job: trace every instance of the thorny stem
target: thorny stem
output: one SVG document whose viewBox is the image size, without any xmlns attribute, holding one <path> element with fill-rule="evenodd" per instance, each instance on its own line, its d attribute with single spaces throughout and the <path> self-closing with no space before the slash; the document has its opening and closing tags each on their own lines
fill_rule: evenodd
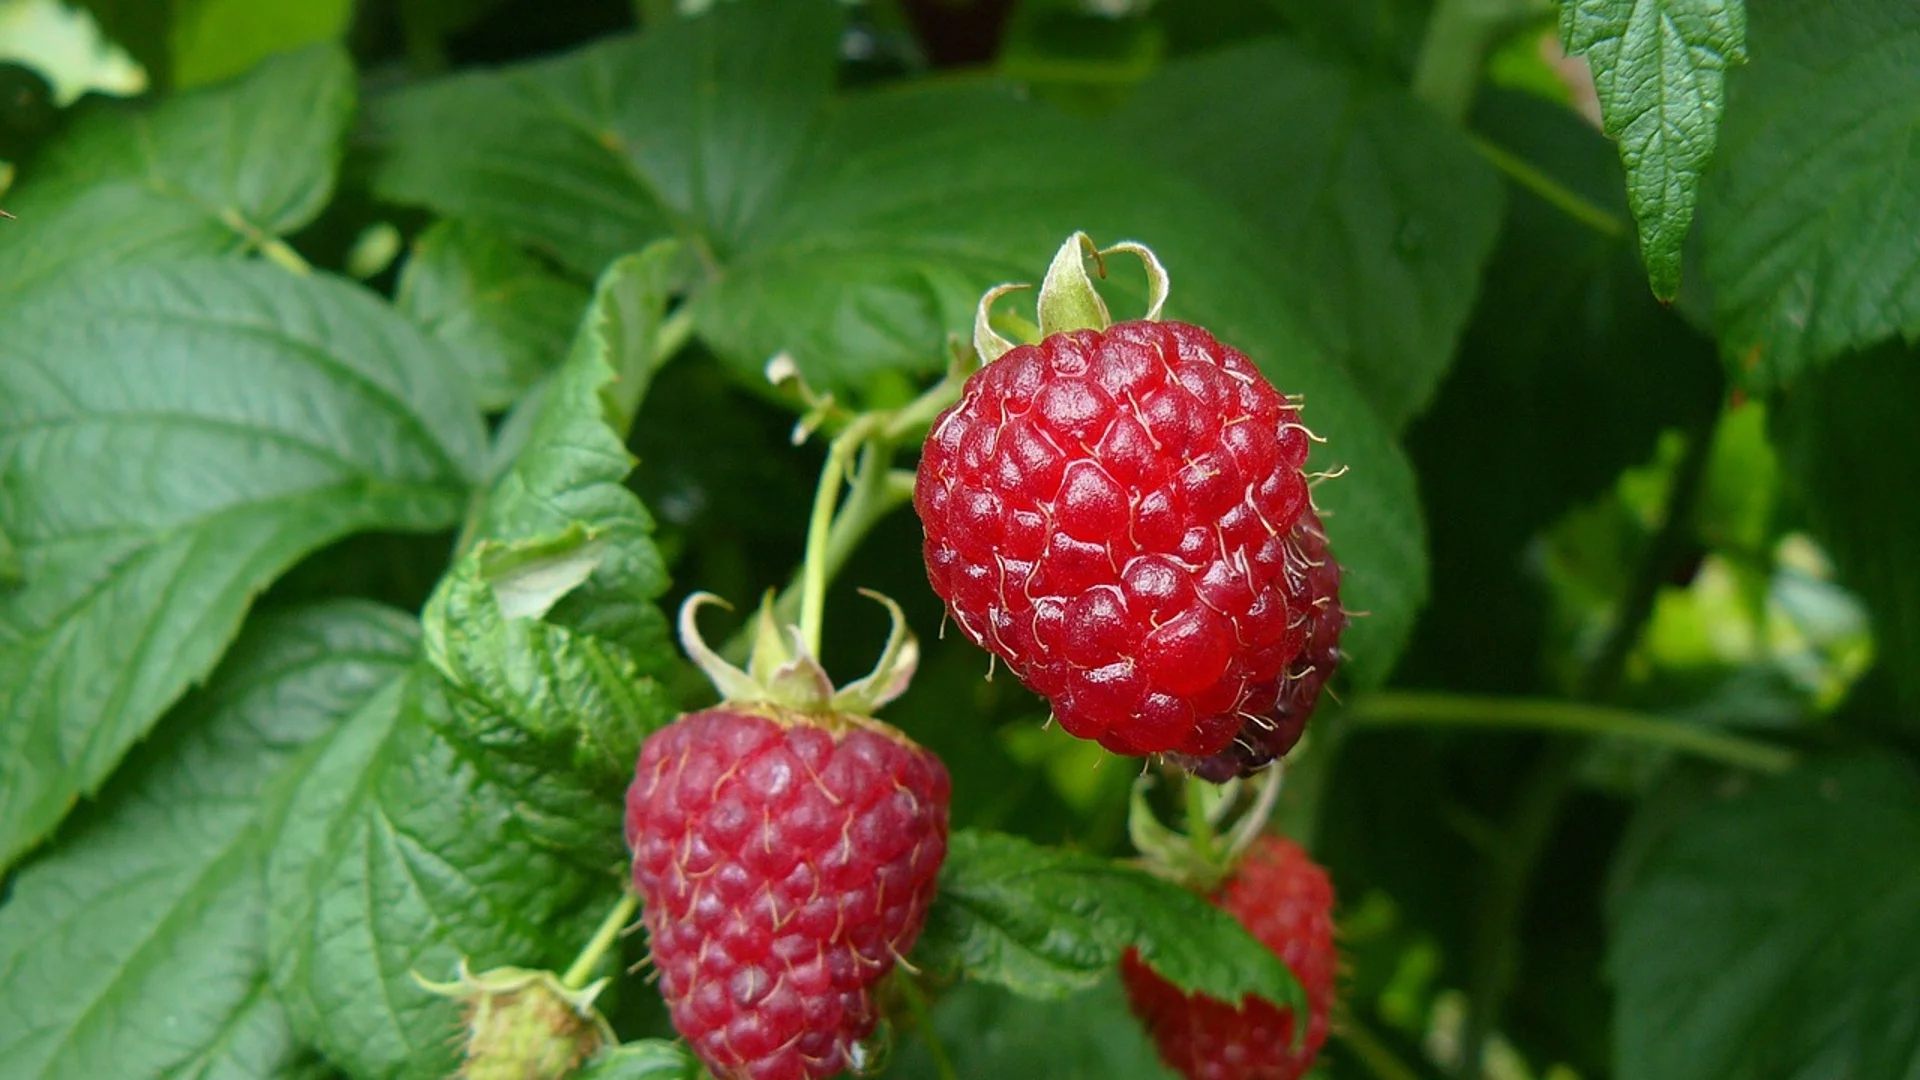
<svg viewBox="0 0 1920 1080">
<path fill-rule="evenodd" d="M 1514 960 L 1516 930 L 1535 868 L 1573 786 L 1584 745 L 1576 740 L 1560 739 L 1549 745 L 1535 762 L 1523 783 L 1501 852 L 1485 876 L 1470 941 L 1469 1005 L 1457 1074 L 1469 1080 L 1481 1078 L 1486 1043 L 1496 1028 Z M 1629 656 L 1650 617 L 1660 586 L 1683 553 L 1693 524 L 1694 509 L 1705 480 L 1716 414 L 1710 411 L 1689 433 L 1685 455 L 1674 473 L 1659 528 L 1642 555 L 1606 639 L 1577 688 L 1580 698 L 1606 700 L 1616 692 Z"/>
<path fill-rule="evenodd" d="M 958 1075 L 931 1020 L 929 1003 L 925 994 L 908 972 L 901 971 L 896 974 L 894 982 L 907 1006 L 915 1027 L 927 1048 L 939 1080 L 958 1080 Z"/>
<path fill-rule="evenodd" d="M 1364 695 L 1341 714 L 1345 720 L 1361 726 L 1469 726 L 1518 729 L 1619 738 L 1668 748 L 1724 764 L 1775 774 L 1791 768 L 1795 759 L 1793 752 L 1761 741 L 1630 710 L 1577 701 L 1390 691 Z"/>
<path fill-rule="evenodd" d="M 577 991 L 585 985 L 602 957 L 634 915 L 638 907 L 638 896 L 630 891 L 626 891 L 619 902 L 610 910 L 588 943 L 561 977 L 562 986 Z"/>
</svg>

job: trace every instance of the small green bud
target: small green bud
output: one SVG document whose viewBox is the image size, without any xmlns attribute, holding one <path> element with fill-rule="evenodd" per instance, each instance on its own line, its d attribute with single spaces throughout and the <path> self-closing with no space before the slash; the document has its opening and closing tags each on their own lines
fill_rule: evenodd
<svg viewBox="0 0 1920 1080">
<path fill-rule="evenodd" d="M 569 989 L 551 972 L 505 967 L 474 975 L 463 962 L 456 982 L 437 984 L 415 977 L 426 990 L 464 1002 L 465 1057 L 458 1075 L 469 1080 L 559 1080 L 572 1074 L 584 1061 L 616 1042 L 613 1032 L 594 1007 L 595 998 L 608 982 L 603 979 L 582 989 Z"/>
</svg>

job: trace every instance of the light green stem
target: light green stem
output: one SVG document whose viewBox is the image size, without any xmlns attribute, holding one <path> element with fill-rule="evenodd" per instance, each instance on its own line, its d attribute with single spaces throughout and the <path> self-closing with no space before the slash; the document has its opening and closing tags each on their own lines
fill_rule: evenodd
<svg viewBox="0 0 1920 1080">
<path fill-rule="evenodd" d="M 1412 92 L 1448 119 L 1460 124 L 1465 121 L 1482 77 L 1484 61 L 1491 44 L 1520 20 L 1543 14 L 1550 8 L 1549 0 L 1437 0 L 1429 18 L 1412 80 Z"/>
<path fill-rule="evenodd" d="M 1469 141 L 1484 158 L 1504 175 L 1576 221 L 1609 238 L 1617 238 L 1625 234 L 1626 224 L 1621 218 L 1573 191 L 1526 160 L 1478 134 L 1468 133 Z"/>
<path fill-rule="evenodd" d="M 1331 1031 L 1346 1047 L 1378 1080 L 1419 1080 L 1420 1074 L 1402 1060 L 1364 1025 L 1359 1023 L 1349 1014 L 1342 1013 L 1336 1019 Z"/>
<path fill-rule="evenodd" d="M 910 974 L 903 970 L 896 973 L 895 984 L 906 1003 L 914 1024 L 927 1048 L 939 1080 L 958 1080 L 958 1075 L 932 1022 L 930 1006 L 925 994 Z"/>
<path fill-rule="evenodd" d="M 1752 739 L 1629 710 L 1568 700 L 1389 691 L 1369 694 L 1356 700 L 1342 715 L 1360 726 L 1449 726 L 1501 728 L 1613 737 L 1662 746 L 1717 762 L 1768 773 L 1779 773 L 1792 768 L 1795 759 L 1792 751 Z"/>
<path fill-rule="evenodd" d="M 1184 782 L 1187 833 L 1195 853 L 1202 863 L 1212 865 L 1216 856 L 1214 826 L 1209 814 L 1209 798 L 1211 785 L 1190 775 Z"/>
<path fill-rule="evenodd" d="M 311 275 L 311 265 L 280 237 L 258 227 L 233 208 L 225 208 L 221 213 L 222 222 L 239 235 L 268 259 L 287 270 L 301 276 Z"/>
<path fill-rule="evenodd" d="M 856 423 L 834 438 L 822 469 L 809 522 L 802 568 L 799 627 L 806 649 L 817 658 L 821 648 L 826 586 L 828 581 L 828 550 L 841 487 L 846 483 L 849 464 L 854 453 L 865 441 L 870 431 L 869 424 Z"/>
<path fill-rule="evenodd" d="M 562 986 L 576 990 L 585 985 L 603 956 L 617 938 L 621 931 L 632 919 L 638 907 L 637 895 L 629 891 L 624 893 L 621 900 L 608 913 L 588 943 L 562 976 Z"/>
</svg>

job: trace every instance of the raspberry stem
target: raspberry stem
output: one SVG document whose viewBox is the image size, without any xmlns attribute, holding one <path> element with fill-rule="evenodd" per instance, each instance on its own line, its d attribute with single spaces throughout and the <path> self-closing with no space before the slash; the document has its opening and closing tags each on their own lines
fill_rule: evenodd
<svg viewBox="0 0 1920 1080">
<path fill-rule="evenodd" d="M 1446 117 L 1457 122 L 1465 120 L 1480 81 L 1488 47 L 1517 24 L 1552 10 L 1546 0 L 1438 0 L 1429 18 L 1412 80 L 1412 92 Z"/>
<path fill-rule="evenodd" d="M 621 899 L 607 914 L 591 939 L 561 977 L 562 986 L 576 991 L 585 985 L 602 957 L 624 928 L 633 918 L 638 907 L 638 897 L 630 891 L 624 891 Z"/>
<path fill-rule="evenodd" d="M 893 982 L 900 996 L 906 1004 L 913 1023 L 928 1050 L 938 1080 L 958 1080 L 958 1075 L 932 1022 L 929 1002 L 925 993 L 910 974 L 903 969 L 896 972 Z"/>
<path fill-rule="evenodd" d="M 1211 814 L 1217 787 L 1189 776 L 1184 783 L 1188 837 L 1196 854 L 1203 863 L 1212 864 L 1216 861 L 1214 826 Z"/>
<path fill-rule="evenodd" d="M 1349 721 L 1364 726 L 1467 726 L 1522 729 L 1613 737 L 1665 747 L 1724 764 L 1766 773 L 1781 773 L 1791 768 L 1796 758 L 1791 751 L 1757 740 L 1620 708 L 1567 700 L 1389 691 L 1370 694 L 1359 699 L 1342 714 Z"/>
<path fill-rule="evenodd" d="M 948 374 L 913 401 L 895 410 L 858 414 L 832 438 L 811 509 L 802 566 L 797 579 L 776 600 L 775 615 L 785 620 L 798 610 L 797 622 L 808 650 L 817 656 L 822 638 L 826 588 L 873 526 L 912 497 L 913 474 L 892 470 L 894 447 L 906 441 L 920 442 L 937 416 L 959 399 L 967 371 L 958 364 Z M 722 651 L 728 657 L 745 653 L 745 630 Z M 840 500 L 842 484 L 852 486 L 843 505 Z"/>
<path fill-rule="evenodd" d="M 825 594 L 828 577 L 828 550 L 841 487 L 847 482 L 851 463 L 855 452 L 865 446 L 861 464 L 863 471 L 881 469 L 880 459 L 884 453 L 877 444 L 868 444 L 867 440 L 875 425 L 871 415 L 863 417 L 834 438 L 823 466 L 809 521 L 802 570 L 799 626 L 806 649 L 816 657 L 820 655 Z"/>
</svg>

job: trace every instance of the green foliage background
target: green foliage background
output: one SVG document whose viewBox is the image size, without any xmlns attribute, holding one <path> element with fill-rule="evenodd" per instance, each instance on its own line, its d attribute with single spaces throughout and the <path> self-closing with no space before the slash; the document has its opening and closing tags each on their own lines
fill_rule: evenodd
<svg viewBox="0 0 1920 1080">
<path fill-rule="evenodd" d="M 442 1077 L 455 1066 L 456 1006 L 420 987 L 459 964 L 564 968 L 623 888 L 620 797 L 640 740 L 709 693 L 678 656 L 664 615 L 696 588 L 744 602 L 793 578 L 823 442 L 789 443 L 800 407 L 762 375 L 777 354 L 848 408 L 895 409 L 937 379 L 986 286 L 1036 279 L 1065 235 L 1148 242 L 1173 274 L 1169 316 L 1201 323 L 1251 355 L 1325 440 L 1312 458 L 1353 624 L 1340 677 L 1288 771 L 1279 822 L 1330 867 L 1341 897 L 1344 1005 L 1321 1068 L 1328 1077 L 1902 1078 L 1920 1069 L 1920 441 L 1908 416 L 1920 385 L 1920 7 L 1898 0 L 1197 0 L 1193 3 L 399 0 L 1 2 L 0 271 L 0 1077 Z M 1230 919 L 1121 861 L 1134 766 L 1042 727 L 1046 708 L 939 623 L 910 510 L 877 487 L 829 600 L 828 668 L 863 671 L 886 628 L 856 586 L 897 597 L 927 649 L 914 689 L 885 715 L 945 758 L 955 778 L 953 855 L 917 961 L 934 1001 L 895 1009 L 892 1076 L 1164 1077 L 1110 975 L 1131 945 L 1186 987 L 1289 998 L 1298 988 Z M 592 1076 L 687 1075 L 656 995 L 640 978 L 617 978 L 605 1001 L 626 1047 Z M 137 101 L 67 90 L 123 86 L 136 61 L 153 88 Z M 1102 287 L 1124 318 L 1145 296 L 1124 270 Z"/>
</svg>

